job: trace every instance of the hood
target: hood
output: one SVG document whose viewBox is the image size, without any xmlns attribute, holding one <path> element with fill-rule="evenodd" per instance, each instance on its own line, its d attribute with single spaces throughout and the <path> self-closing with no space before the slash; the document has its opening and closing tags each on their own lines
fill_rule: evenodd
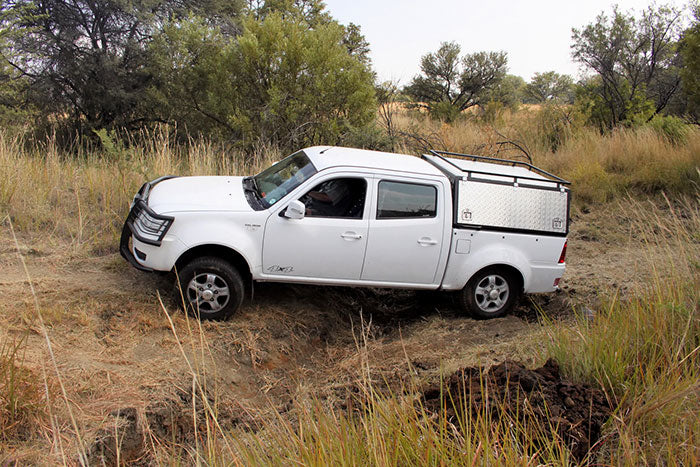
<svg viewBox="0 0 700 467">
<path fill-rule="evenodd" d="M 192 177 L 180 177 L 164 180 L 153 187 L 148 198 L 148 206 L 159 214 L 188 211 L 253 211 L 245 198 L 242 183 L 243 177 L 215 176 L 194 176 Z"/>
</svg>

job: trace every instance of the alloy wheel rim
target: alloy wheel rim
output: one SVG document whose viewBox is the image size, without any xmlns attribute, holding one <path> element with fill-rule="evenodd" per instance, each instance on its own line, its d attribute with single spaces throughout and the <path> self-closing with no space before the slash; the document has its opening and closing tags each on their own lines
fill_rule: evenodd
<svg viewBox="0 0 700 467">
<path fill-rule="evenodd" d="M 188 284 L 187 289 L 187 298 L 196 311 L 207 313 L 217 312 L 224 308 L 228 303 L 230 299 L 230 291 L 227 282 L 220 276 L 214 273 L 208 272 L 198 274 L 193 277 Z"/>
<path fill-rule="evenodd" d="M 491 274 L 484 277 L 476 286 L 474 294 L 475 301 L 480 310 L 490 313 L 494 313 L 500 311 L 505 305 L 509 296 L 509 287 L 507 281 L 501 276 L 497 274 Z"/>
</svg>

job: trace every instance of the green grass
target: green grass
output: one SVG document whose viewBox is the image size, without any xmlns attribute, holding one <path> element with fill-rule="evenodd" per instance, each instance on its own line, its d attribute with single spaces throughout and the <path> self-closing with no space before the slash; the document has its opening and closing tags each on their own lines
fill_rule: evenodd
<svg viewBox="0 0 700 467">
<path fill-rule="evenodd" d="M 581 316 L 572 324 L 552 325 L 550 351 L 571 378 L 590 382 L 604 388 L 611 399 L 617 401 L 620 408 L 608 427 L 609 462 L 635 464 L 696 465 L 700 459 L 700 290 L 700 243 L 697 236 L 700 226 L 697 198 L 686 201 L 680 210 L 669 205 L 673 214 L 672 221 L 667 226 L 657 221 L 648 206 L 638 205 L 633 226 L 636 235 L 665 251 L 662 257 L 649 258 L 647 265 L 653 278 L 650 284 L 629 298 L 621 299 L 614 290 L 603 294 L 604 300 L 593 321 Z"/>
</svg>

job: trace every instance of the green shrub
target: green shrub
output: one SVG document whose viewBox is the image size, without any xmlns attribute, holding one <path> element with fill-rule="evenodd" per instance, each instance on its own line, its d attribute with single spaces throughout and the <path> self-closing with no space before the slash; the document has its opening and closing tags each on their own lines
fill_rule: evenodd
<svg viewBox="0 0 700 467">
<path fill-rule="evenodd" d="M 455 105 L 448 101 L 443 101 L 432 104 L 430 108 L 430 116 L 432 119 L 441 121 L 449 123 L 453 122 L 459 119 L 461 115 L 459 107 Z"/>
<path fill-rule="evenodd" d="M 672 144 L 677 145 L 685 143 L 690 129 L 688 124 L 681 118 L 673 116 L 667 116 L 657 115 L 647 124 L 652 128 L 661 136 L 662 136 L 669 140 Z"/>
</svg>

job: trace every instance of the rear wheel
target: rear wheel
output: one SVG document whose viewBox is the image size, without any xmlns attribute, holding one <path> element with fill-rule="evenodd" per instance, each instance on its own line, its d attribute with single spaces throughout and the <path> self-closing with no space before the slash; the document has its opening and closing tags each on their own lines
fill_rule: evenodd
<svg viewBox="0 0 700 467">
<path fill-rule="evenodd" d="M 219 258 L 211 257 L 201 257 L 193 260 L 178 272 L 179 284 L 188 312 L 192 315 L 203 320 L 222 320 L 231 316 L 241 306 L 244 296 L 244 284 L 240 273 L 228 262 Z"/>
<path fill-rule="evenodd" d="M 459 294 L 459 301 L 462 308 L 476 318 L 481 319 L 488 319 L 503 316 L 512 310 L 520 293 L 517 286 L 518 283 L 512 272 L 499 268 L 487 268 L 474 275 Z"/>
</svg>

